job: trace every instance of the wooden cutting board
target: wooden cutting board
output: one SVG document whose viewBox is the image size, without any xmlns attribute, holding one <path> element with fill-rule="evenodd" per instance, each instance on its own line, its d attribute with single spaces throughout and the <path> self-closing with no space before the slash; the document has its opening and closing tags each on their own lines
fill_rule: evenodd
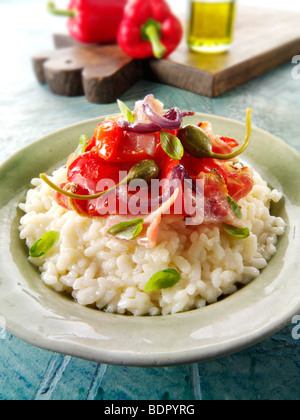
<svg viewBox="0 0 300 420">
<path fill-rule="evenodd" d="M 239 85 L 256 77 L 289 60 L 295 55 L 300 54 L 300 13 L 286 12 L 253 8 L 243 8 L 238 11 L 234 41 L 228 53 L 216 55 L 198 54 L 188 50 L 186 43 L 182 43 L 178 50 L 166 60 L 156 61 L 149 61 L 150 72 L 155 75 L 161 82 L 179 87 L 210 97 L 215 97 Z"/>
<path fill-rule="evenodd" d="M 123 53 L 117 45 L 87 45 L 79 44 L 65 36 L 55 36 L 55 42 L 57 50 L 37 55 L 33 59 L 34 70 L 39 82 L 48 84 L 51 91 L 59 95 L 72 96 L 85 95 L 90 102 L 97 103 L 107 103 L 114 102 L 119 96 L 133 85 L 139 78 L 144 77 L 187 90 L 209 97 L 215 97 L 291 59 L 295 55 L 300 54 L 300 14 L 296 13 L 254 8 L 242 8 L 238 10 L 234 42 L 228 53 L 214 55 L 194 53 L 189 50 L 184 39 L 176 51 L 166 59 L 159 60 L 151 59 L 142 61 L 134 60 Z"/>
<path fill-rule="evenodd" d="M 90 45 L 75 45 L 67 48 L 60 48 L 54 51 L 39 54 L 33 57 L 33 65 L 36 76 L 40 83 L 47 83 L 51 91 L 56 94 L 64 96 L 78 96 L 85 95 L 90 102 L 95 103 L 110 103 L 115 101 L 121 94 L 132 86 L 142 76 L 141 65 L 137 60 L 134 60 L 122 52 L 117 45 L 108 45 L 104 46 Z M 65 36 L 56 38 L 61 42 L 74 44 L 72 40 Z"/>
</svg>

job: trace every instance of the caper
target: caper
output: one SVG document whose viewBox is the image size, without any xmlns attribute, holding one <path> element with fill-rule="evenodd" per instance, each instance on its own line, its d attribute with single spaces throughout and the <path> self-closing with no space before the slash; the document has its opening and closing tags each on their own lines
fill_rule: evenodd
<svg viewBox="0 0 300 420">
<path fill-rule="evenodd" d="M 49 179 L 45 174 L 41 174 L 40 177 L 43 181 L 53 189 L 59 193 L 72 199 L 79 200 L 90 200 L 99 198 L 103 195 L 111 192 L 117 188 L 118 186 L 130 183 L 133 179 L 142 179 L 148 182 L 152 179 L 158 178 L 160 174 L 160 169 L 156 162 L 152 160 L 144 160 L 134 165 L 130 170 L 127 175 L 120 183 L 109 189 L 92 195 L 79 195 L 63 189 L 53 183 Z"/>
<path fill-rule="evenodd" d="M 139 162 L 132 167 L 129 172 L 126 178 L 126 182 L 128 183 L 134 179 L 142 179 L 146 181 L 147 183 L 151 181 L 151 179 L 155 179 L 159 177 L 160 173 L 160 169 L 156 162 L 153 160 L 144 160 L 140 162 Z M 123 184 L 126 183 L 122 181 Z"/>
<path fill-rule="evenodd" d="M 181 141 L 183 145 L 185 150 L 193 156 L 200 158 L 208 157 L 212 157 L 212 146 L 210 140 L 204 131 L 200 127 L 193 125 L 187 125 L 179 129 L 177 136 Z"/>
<path fill-rule="evenodd" d="M 212 152 L 212 146 L 211 142 L 209 138 L 206 134 L 200 127 L 193 125 L 187 125 L 181 128 L 178 132 L 177 136 L 181 141 L 186 151 L 193 156 L 200 158 L 211 158 L 225 160 L 229 160 L 234 158 L 242 153 L 248 146 L 250 141 L 251 133 L 251 116 L 252 110 L 247 108 L 246 113 L 246 135 L 245 140 L 242 146 L 236 150 L 229 154 L 220 154 Z"/>
</svg>

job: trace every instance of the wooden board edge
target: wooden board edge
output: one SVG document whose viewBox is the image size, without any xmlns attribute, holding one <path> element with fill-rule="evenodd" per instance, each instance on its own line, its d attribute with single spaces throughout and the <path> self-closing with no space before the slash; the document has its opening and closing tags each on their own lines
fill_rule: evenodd
<svg viewBox="0 0 300 420">
<path fill-rule="evenodd" d="M 266 54 L 266 53 L 259 55 L 229 68 L 221 72 L 214 75 L 213 79 L 212 97 L 217 97 L 226 92 L 266 73 L 282 64 L 291 60 L 295 55 L 300 53 L 300 38 L 281 46 L 273 50 Z"/>
<path fill-rule="evenodd" d="M 82 73 L 83 89 L 86 97 L 89 102 L 97 104 L 101 103 L 102 104 L 113 103 L 126 91 L 142 77 L 142 70 L 141 63 L 137 60 L 131 60 L 115 72 L 107 77 L 98 77 L 98 79 L 94 73 L 92 78 L 88 74 L 84 69 Z"/>
<path fill-rule="evenodd" d="M 167 59 L 163 60 L 158 60 L 152 59 L 145 63 L 144 66 L 145 77 L 155 81 L 196 93 L 208 97 L 213 97 L 214 90 L 214 75 L 208 72 L 198 69 L 190 68 L 182 64 L 173 62 Z M 177 71 L 179 67 L 181 71 Z"/>
</svg>

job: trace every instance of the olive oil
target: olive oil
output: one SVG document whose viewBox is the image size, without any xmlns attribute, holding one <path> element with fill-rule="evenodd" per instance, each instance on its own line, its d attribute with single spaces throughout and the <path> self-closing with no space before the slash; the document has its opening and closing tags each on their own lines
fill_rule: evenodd
<svg viewBox="0 0 300 420">
<path fill-rule="evenodd" d="M 210 52 L 214 53 L 227 51 L 232 42 L 233 38 L 235 15 L 236 6 L 235 1 L 217 0 L 207 0 L 205 1 L 191 0 L 191 7 L 188 36 L 188 45 L 192 50 L 202 52 Z"/>
</svg>

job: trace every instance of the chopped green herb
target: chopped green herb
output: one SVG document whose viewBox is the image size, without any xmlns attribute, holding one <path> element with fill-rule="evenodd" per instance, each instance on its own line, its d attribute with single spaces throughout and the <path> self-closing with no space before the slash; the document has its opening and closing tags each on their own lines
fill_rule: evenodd
<svg viewBox="0 0 300 420">
<path fill-rule="evenodd" d="M 175 136 L 170 133 L 165 131 L 161 131 L 160 136 L 161 144 L 163 149 L 168 156 L 175 160 L 179 160 L 183 157 L 184 151 L 183 145 L 182 144 L 180 140 Z"/>
<path fill-rule="evenodd" d="M 180 281 L 181 277 L 181 276 L 176 270 L 172 269 L 168 269 L 160 271 L 153 275 L 147 283 L 144 289 L 144 292 L 149 292 L 157 290 L 165 289 L 166 288 L 170 288 L 174 286 Z"/>
<path fill-rule="evenodd" d="M 240 161 L 234 162 L 236 161 L 233 161 L 229 163 L 233 166 L 241 166 L 243 168 L 245 165 Z"/>
<path fill-rule="evenodd" d="M 111 235 L 116 237 L 120 239 L 130 240 L 134 238 L 140 234 L 143 228 L 143 225 L 144 221 L 142 218 L 140 218 L 127 222 L 122 222 L 111 227 L 106 231 Z"/>
<path fill-rule="evenodd" d="M 134 122 L 135 117 L 134 116 L 133 112 L 125 105 L 125 103 L 119 100 L 117 100 L 118 105 L 121 112 L 124 117 L 129 122 Z"/>
<path fill-rule="evenodd" d="M 250 233 L 248 228 L 241 228 L 233 226 L 229 224 L 223 223 L 223 227 L 226 232 L 232 236 L 239 239 L 244 239 L 250 236 Z"/>
<path fill-rule="evenodd" d="M 227 198 L 228 201 L 232 210 L 235 214 L 238 219 L 241 219 L 242 217 L 242 213 L 241 209 L 237 203 L 232 197 L 228 195 Z"/>
<path fill-rule="evenodd" d="M 56 245 L 59 240 L 60 236 L 60 233 L 56 231 L 51 231 L 47 232 L 30 248 L 29 253 L 30 257 L 37 258 L 39 258 L 43 256 L 47 253 Z"/>
<path fill-rule="evenodd" d="M 79 144 L 75 152 L 75 156 L 77 157 L 83 153 L 84 153 L 87 147 L 87 136 L 85 135 L 81 135 L 79 140 Z"/>
</svg>

